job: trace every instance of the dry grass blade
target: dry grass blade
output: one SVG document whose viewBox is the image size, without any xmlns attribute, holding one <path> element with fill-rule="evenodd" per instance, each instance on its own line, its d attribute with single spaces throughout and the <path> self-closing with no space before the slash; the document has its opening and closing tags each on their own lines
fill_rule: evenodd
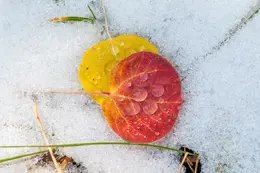
<svg viewBox="0 0 260 173">
<path fill-rule="evenodd" d="M 104 0 L 102 0 L 102 6 L 104 15 L 106 30 L 107 34 L 109 38 L 113 53 L 116 58 L 117 59 L 118 59 L 116 55 L 116 52 L 112 42 L 112 38 L 109 32 L 108 22 L 107 18 L 106 9 L 104 5 Z"/>
<path fill-rule="evenodd" d="M 200 157 L 201 156 L 198 156 L 196 162 L 195 166 L 195 170 L 194 173 L 197 173 L 199 163 Z"/>
<path fill-rule="evenodd" d="M 193 164 L 190 160 L 188 156 L 187 159 L 186 157 L 187 163 L 191 171 L 194 172 L 194 169 L 192 168 Z"/>
<path fill-rule="evenodd" d="M 189 153 L 187 152 L 186 152 L 180 165 L 178 169 L 177 173 L 181 173 L 181 169 Z"/>
<path fill-rule="evenodd" d="M 73 159 L 70 157 L 63 157 L 65 158 L 61 158 L 63 159 L 60 165 L 63 170 L 68 164 L 73 162 Z"/>
<path fill-rule="evenodd" d="M 45 142 L 46 145 L 50 145 L 44 129 L 40 118 L 38 112 L 38 108 L 36 103 L 33 107 L 34 115 L 35 113 L 36 118 L 41 130 L 42 134 L 44 138 Z M 54 164 L 58 173 L 62 173 L 62 169 L 61 168 L 57 162 L 56 157 L 55 159 L 53 151 L 51 147 L 48 148 L 48 149 L 50 153 Z"/>
</svg>

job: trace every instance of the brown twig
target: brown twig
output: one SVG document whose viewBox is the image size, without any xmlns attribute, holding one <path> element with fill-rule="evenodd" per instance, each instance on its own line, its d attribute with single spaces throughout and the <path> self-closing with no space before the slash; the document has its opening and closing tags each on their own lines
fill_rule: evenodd
<svg viewBox="0 0 260 173">
<path fill-rule="evenodd" d="M 40 118 L 38 112 L 38 107 L 36 103 L 33 107 L 33 110 L 37 120 L 38 124 L 40 127 L 42 134 L 44 138 L 45 142 L 46 145 L 50 145 L 46 134 L 44 129 Z M 53 151 L 51 147 L 48 148 L 48 149 L 50 153 L 52 159 L 58 173 L 62 173 L 62 170 L 57 161 L 55 157 L 54 156 L 54 155 Z"/>
</svg>

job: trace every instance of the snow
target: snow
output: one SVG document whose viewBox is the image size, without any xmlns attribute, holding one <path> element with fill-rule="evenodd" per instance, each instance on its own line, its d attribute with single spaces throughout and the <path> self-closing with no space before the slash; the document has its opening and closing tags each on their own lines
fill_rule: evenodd
<svg viewBox="0 0 260 173">
<path fill-rule="evenodd" d="M 213 172 L 216 167 L 222 167 L 222 172 L 259 172 L 260 165 L 257 161 L 259 158 L 260 147 L 259 142 L 260 132 L 259 121 L 260 123 L 259 112 L 260 77 L 260 73 L 259 69 L 260 63 L 260 41 L 255 38 L 259 38 L 260 20 L 260 16 L 258 15 L 227 44 L 218 52 L 214 55 L 210 56 L 207 60 L 194 69 L 193 74 L 186 78 L 184 84 L 189 92 L 187 95 L 188 99 L 183 112 L 184 114 L 179 120 L 178 126 L 176 129 L 176 136 L 180 136 L 180 142 L 187 144 L 192 148 L 203 146 L 199 148 L 200 153 L 204 153 L 204 172 Z M 184 131 L 189 131 L 189 133 L 181 133 Z M 179 130 L 181 135 L 177 135 Z M 195 138 L 201 140 L 192 140 Z"/>
<path fill-rule="evenodd" d="M 177 67 L 183 79 L 183 87 L 185 102 L 177 124 L 172 134 L 159 143 L 177 148 L 183 144 L 201 154 L 203 173 L 214 172 L 218 168 L 223 172 L 259 172 L 260 166 L 258 162 L 260 150 L 259 105 L 260 84 L 259 75 L 260 57 L 259 24 L 260 16 L 256 15 L 252 20 L 234 35 L 232 39 L 219 50 L 199 61 L 198 59 L 209 53 L 213 47 L 223 40 L 228 32 L 255 8 L 258 0 L 188 1 L 177 0 L 157 1 L 142 0 L 138 1 L 125 1 L 115 0 L 105 1 L 112 36 L 125 33 L 132 33 L 149 38 L 158 47 L 161 54 L 168 57 Z M 77 68 L 85 51 L 92 45 L 107 37 L 103 32 L 104 22 L 99 1 L 95 1 L 92 6 L 99 20 L 95 25 L 87 23 L 63 24 L 51 24 L 47 21 L 53 17 L 69 15 L 90 16 L 87 6 L 91 1 L 77 0 L 79 1 L 65 0 L 57 4 L 52 1 L 0 1 L 0 91 L 0 105 L 1 109 L 0 118 L 0 145 L 43 144 L 43 138 L 32 111 L 33 99 L 39 104 L 39 112 L 51 143 L 69 143 L 93 141 L 121 141 L 108 127 L 99 108 L 87 96 L 69 95 L 48 95 L 36 92 L 50 90 L 65 90 L 76 91 L 81 89 L 77 76 Z M 69 148 L 60 149 L 63 153 L 74 158 L 76 162 L 81 163 L 90 173 L 129 172 L 151 173 L 158 172 L 176 172 L 180 163 L 176 153 L 147 148 L 123 146 L 93 146 L 89 147 Z M 28 168 L 35 164 L 35 160 L 20 161 L 0 165 L 0 172 L 9 173 L 21 172 L 56 172 L 52 166 L 43 167 L 28 171 Z M 36 151 L 39 149 L 1 149 L 0 158 Z M 188 73 L 184 71 L 191 69 Z"/>
<path fill-rule="evenodd" d="M 212 47 L 216 46 L 218 42 L 222 41 L 228 31 L 241 21 L 241 19 L 248 15 L 249 11 L 256 6 L 259 2 L 256 0 L 242 1 L 244 0 L 224 0 L 220 1 L 216 0 L 194 0 L 190 1 L 178 0 L 172 0 L 158 1 L 142 0 L 137 3 L 134 1 L 115 1 L 107 3 L 109 11 L 109 16 L 112 32 L 118 34 L 126 32 L 127 33 L 136 33 L 142 36 L 150 37 L 152 42 L 154 43 L 160 48 L 160 52 L 164 55 L 172 59 L 176 65 L 178 65 L 181 71 L 185 71 L 196 61 L 198 57 L 205 55 L 211 51 Z"/>
</svg>

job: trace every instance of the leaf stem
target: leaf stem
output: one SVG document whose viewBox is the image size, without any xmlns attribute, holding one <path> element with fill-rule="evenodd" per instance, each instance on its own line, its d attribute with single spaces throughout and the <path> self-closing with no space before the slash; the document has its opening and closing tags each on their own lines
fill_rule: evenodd
<svg viewBox="0 0 260 173">
<path fill-rule="evenodd" d="M 108 97 L 111 95 L 109 92 L 91 92 L 79 91 L 65 92 L 67 91 L 62 92 L 64 91 L 50 91 L 45 93 L 50 94 L 71 94 L 82 95 L 86 94 L 91 95 L 98 95 Z"/>
</svg>

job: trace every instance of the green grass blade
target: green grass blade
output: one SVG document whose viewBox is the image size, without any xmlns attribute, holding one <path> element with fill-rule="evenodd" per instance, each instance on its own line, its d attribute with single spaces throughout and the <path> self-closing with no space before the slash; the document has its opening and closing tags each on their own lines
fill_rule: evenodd
<svg viewBox="0 0 260 173">
<path fill-rule="evenodd" d="M 75 143 L 67 144 L 49 145 L 29 145 L 11 146 L 0 146 L 0 148 L 45 148 L 49 147 L 56 148 L 73 147 L 88 146 L 106 145 L 126 145 L 137 146 L 150 147 L 159 149 L 163 150 L 174 151 L 180 153 L 186 153 L 185 151 L 172 148 L 165 146 L 156 145 L 152 144 L 133 144 L 126 142 L 89 142 L 87 143 Z M 190 155 L 196 155 L 198 154 L 188 153 Z"/>
<path fill-rule="evenodd" d="M 48 152 L 48 150 L 43 150 L 41 151 L 36 152 L 25 154 L 19 155 L 6 158 L 2 159 L 0 159 L 0 163 L 1 163 L 14 160 L 22 158 L 31 156 L 44 153 Z"/>
<path fill-rule="evenodd" d="M 64 22 L 89 22 L 93 24 L 95 20 L 95 19 L 83 17 L 73 16 L 66 16 L 62 17 L 57 17 L 50 20 L 50 21 L 55 23 Z"/>
<path fill-rule="evenodd" d="M 94 13 L 89 5 L 88 4 L 88 8 L 92 15 L 95 20 L 97 19 Z"/>
</svg>

